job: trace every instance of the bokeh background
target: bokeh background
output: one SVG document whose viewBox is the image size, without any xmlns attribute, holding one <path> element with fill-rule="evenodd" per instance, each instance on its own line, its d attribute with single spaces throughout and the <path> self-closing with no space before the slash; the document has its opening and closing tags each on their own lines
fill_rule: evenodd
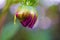
<svg viewBox="0 0 60 40">
<path fill-rule="evenodd" d="M 45 0 L 39 0 L 39 3 L 40 4 L 36 7 L 41 6 L 43 8 L 45 8 L 45 15 L 51 19 L 52 20 L 52 24 L 51 27 L 50 27 L 47 29 L 40 29 L 42 28 L 39 29 L 38 27 L 34 29 L 29 29 L 22 26 L 18 20 L 16 22 L 16 26 L 14 23 L 14 18 L 10 11 L 9 10 L 10 6 L 13 4 L 18 3 L 18 0 L 6 0 L 6 5 L 2 8 L 4 9 L 0 9 L 0 40 L 60 40 L 60 21 L 59 23 L 60 19 L 58 18 L 60 18 L 59 14 L 60 16 L 60 6 L 59 2 L 60 2 L 59 0 L 57 1 L 55 0 L 55 2 L 52 1 L 54 0 L 49 1 Z M 39 10 L 38 13 L 39 11 L 39 16 L 40 14 L 40 9 L 38 8 L 37 10 Z M 55 5 L 56 1 L 57 2 L 59 4 Z M 35 0 L 37 1 L 38 1 L 38 0 Z M 1 1 L 2 1 L 3 0 L 1 0 Z M 45 1 L 46 1 L 46 2 L 45 3 Z M 1 6 L 0 5 L 0 7 L 1 7 Z"/>
</svg>

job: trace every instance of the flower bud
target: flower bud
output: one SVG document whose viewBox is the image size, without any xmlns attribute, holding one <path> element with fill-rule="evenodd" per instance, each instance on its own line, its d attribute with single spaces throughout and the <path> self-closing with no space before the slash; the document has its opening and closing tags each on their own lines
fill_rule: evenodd
<svg viewBox="0 0 60 40">
<path fill-rule="evenodd" d="M 29 6 L 28 6 L 22 6 L 19 10 L 19 7 L 17 13 L 16 11 L 16 16 L 24 27 L 33 28 L 34 24 L 36 23 L 37 17 L 37 13 L 34 8 L 33 10 L 33 7 Z"/>
</svg>

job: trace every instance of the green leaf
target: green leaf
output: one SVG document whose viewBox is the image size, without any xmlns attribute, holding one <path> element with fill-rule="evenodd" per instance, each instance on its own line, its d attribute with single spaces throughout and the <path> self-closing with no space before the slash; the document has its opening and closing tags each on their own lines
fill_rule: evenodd
<svg viewBox="0 0 60 40">
<path fill-rule="evenodd" d="M 18 31 L 19 27 L 19 25 L 20 23 L 13 24 L 15 23 L 11 22 L 9 23 L 2 29 L 2 33 L 1 40 L 9 40 L 13 35 L 14 37 L 14 34 Z"/>
<path fill-rule="evenodd" d="M 33 6 L 37 6 L 39 2 L 39 0 L 19 0 L 19 2 L 25 5 Z M 28 3 L 28 4 L 27 5 L 27 3 Z"/>
<path fill-rule="evenodd" d="M 32 6 L 36 6 L 39 2 L 38 1 L 40 0 L 30 0 L 30 5 Z"/>
</svg>

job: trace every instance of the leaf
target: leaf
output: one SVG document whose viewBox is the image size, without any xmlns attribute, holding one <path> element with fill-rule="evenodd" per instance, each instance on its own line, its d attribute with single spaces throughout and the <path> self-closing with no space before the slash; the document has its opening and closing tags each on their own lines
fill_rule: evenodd
<svg viewBox="0 0 60 40">
<path fill-rule="evenodd" d="M 39 1 L 40 0 L 19 0 L 19 2 L 24 4 L 25 5 L 34 6 L 34 7 L 38 5 Z M 27 3 L 28 3 L 28 4 L 27 5 Z"/>
<path fill-rule="evenodd" d="M 30 1 L 31 4 L 29 5 L 33 6 L 37 6 L 39 0 L 30 0 Z"/>
<path fill-rule="evenodd" d="M 2 29 L 2 33 L 1 40 L 9 40 L 13 35 L 14 37 L 14 34 L 18 31 L 19 27 L 19 23 L 13 24 L 15 23 L 11 22 L 9 23 Z"/>
</svg>

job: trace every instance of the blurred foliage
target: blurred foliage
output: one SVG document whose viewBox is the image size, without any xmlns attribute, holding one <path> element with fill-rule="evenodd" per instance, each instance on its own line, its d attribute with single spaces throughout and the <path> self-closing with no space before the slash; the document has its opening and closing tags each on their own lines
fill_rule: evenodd
<svg viewBox="0 0 60 40">
<path fill-rule="evenodd" d="M 44 30 L 46 31 L 42 30 L 44 31 L 40 30 L 35 30 L 37 31 L 33 30 L 35 31 L 27 29 L 22 27 L 11 40 L 51 40 L 51 39 L 50 35 L 51 37 L 50 30 Z"/>
<path fill-rule="evenodd" d="M 40 0 L 35 1 L 37 0 L 19 0 L 19 2 L 25 5 L 34 6 L 34 7 L 38 5 L 39 1 Z"/>
<path fill-rule="evenodd" d="M 47 12 L 47 16 L 53 19 L 54 18 L 57 16 L 58 16 L 58 6 L 56 5 L 52 5 L 54 6 L 49 7 Z"/>
<path fill-rule="evenodd" d="M 20 26 L 19 25 L 20 23 L 13 24 L 15 23 L 12 22 L 10 22 L 4 26 L 2 30 L 2 35 L 1 40 L 9 40 L 14 34 L 15 36 L 15 33 L 19 30 Z"/>
</svg>

